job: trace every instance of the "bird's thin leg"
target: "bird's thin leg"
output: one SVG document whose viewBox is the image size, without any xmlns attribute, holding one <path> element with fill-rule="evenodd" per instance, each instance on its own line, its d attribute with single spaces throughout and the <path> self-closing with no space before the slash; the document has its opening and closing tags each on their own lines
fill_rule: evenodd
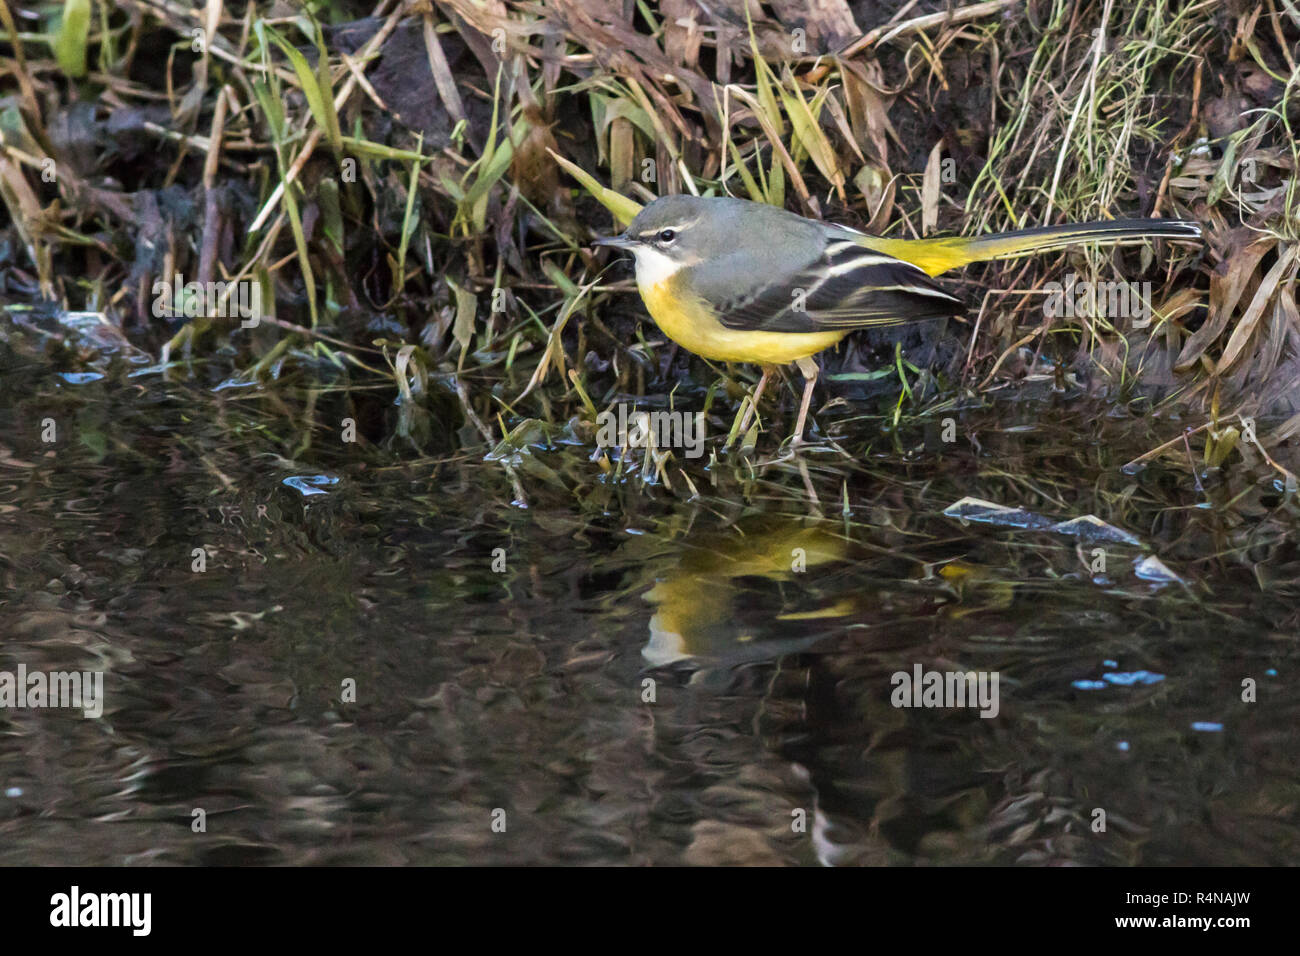
<svg viewBox="0 0 1300 956">
<path fill-rule="evenodd" d="M 804 357 L 795 361 L 805 379 L 805 386 L 796 428 L 793 437 L 792 448 L 802 444 L 804 431 L 816 380 L 819 373 L 819 365 L 810 357 Z"/>
<path fill-rule="evenodd" d="M 747 396 L 745 408 L 741 423 L 737 433 L 742 439 L 757 408 L 758 402 L 761 397 L 772 372 L 772 366 L 764 365 L 762 369 L 762 374 L 751 396 Z"/>
</svg>

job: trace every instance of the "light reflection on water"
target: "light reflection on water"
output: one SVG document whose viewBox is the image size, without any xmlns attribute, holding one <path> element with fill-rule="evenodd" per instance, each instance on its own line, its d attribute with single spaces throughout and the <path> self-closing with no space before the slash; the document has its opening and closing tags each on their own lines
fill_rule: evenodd
<svg viewBox="0 0 1300 956">
<path fill-rule="evenodd" d="M 1116 465 L 1151 445 L 1099 458 L 1051 428 L 982 433 L 983 455 L 954 449 L 940 462 L 874 462 L 879 471 L 848 471 L 852 517 L 816 521 L 774 486 L 722 483 L 697 504 L 588 482 L 570 498 L 527 475 L 533 506 L 518 510 L 500 467 L 465 456 L 451 465 L 377 466 L 382 456 L 268 440 L 279 411 L 242 388 L 218 395 L 154 382 L 82 381 L 72 398 L 41 368 L 10 366 L 0 387 L 0 567 L 4 581 L 2 670 L 103 670 L 108 701 L 98 721 L 60 710 L 0 710 L 0 862 L 97 863 L 1083 863 L 1294 863 L 1297 853 L 1296 622 L 1295 547 L 1259 534 L 1256 570 L 1213 557 L 1243 546 L 1212 509 L 1170 508 L 1153 493 L 1173 479 L 1153 469 L 1129 478 Z M 964 525 L 941 512 L 967 494 L 1069 517 L 1105 510 L 1093 496 L 1105 481 L 1135 483 L 1125 507 L 1103 515 L 1144 543 L 1114 548 L 1105 572 L 1093 572 L 1089 546 L 1045 531 Z M 1000 715 L 985 721 L 969 710 L 892 707 L 891 675 L 914 669 L 998 672 Z M 1161 587 L 1133 572 L 1148 547 L 1190 582 Z M 563 482 L 596 470 L 583 453 L 559 449 L 545 458 Z M 1046 491 L 1007 475 L 1058 472 L 1071 455 L 1080 471 Z M 62 423 L 53 448 L 38 439 L 44 417 Z M 1242 702 L 1242 679 L 1258 681 L 1258 703 Z M 206 814 L 206 833 L 193 833 L 194 810 Z"/>
</svg>

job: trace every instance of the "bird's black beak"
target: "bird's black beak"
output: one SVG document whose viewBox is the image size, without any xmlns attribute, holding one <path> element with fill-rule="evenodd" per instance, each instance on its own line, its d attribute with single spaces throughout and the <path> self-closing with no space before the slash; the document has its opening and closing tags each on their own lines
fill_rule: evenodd
<svg viewBox="0 0 1300 956">
<path fill-rule="evenodd" d="M 593 241 L 592 245 L 597 246 L 605 246 L 622 249 L 630 248 L 636 245 L 636 240 L 623 233 L 622 235 L 607 237 L 600 237 Z"/>
</svg>

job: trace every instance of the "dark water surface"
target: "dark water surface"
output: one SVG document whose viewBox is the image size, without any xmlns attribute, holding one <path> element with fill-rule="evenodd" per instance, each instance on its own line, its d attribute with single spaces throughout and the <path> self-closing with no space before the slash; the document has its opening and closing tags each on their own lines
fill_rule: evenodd
<svg viewBox="0 0 1300 956">
<path fill-rule="evenodd" d="M 118 367 L 107 373 L 65 372 L 0 345 L 0 671 L 102 671 L 106 703 L 98 720 L 65 709 L 0 709 L 0 863 L 276 863 L 1292 864 L 1299 858 L 1296 502 L 1261 467 L 1226 476 L 1157 464 L 1127 475 L 1121 465 L 1178 433 L 1179 423 L 1137 418 L 1085 399 L 1017 401 L 959 414 L 961 440 L 936 446 L 933 426 L 878 441 L 854 463 L 825 453 L 805 456 L 825 517 L 814 518 L 793 465 L 690 467 L 700 498 L 689 502 L 675 467 L 672 488 L 604 477 L 585 446 L 535 443 L 516 459 L 529 507 L 511 506 L 512 484 L 482 446 L 442 461 L 337 439 L 337 395 L 284 385 L 213 390 L 198 378 Z M 999 714 L 891 706 L 892 675 L 916 669 L 998 672 Z M 969 495 L 1061 520 L 1093 514 L 1138 544 L 948 518 L 943 509 Z M 1134 563 L 1154 554 L 1181 582 L 1144 579 Z M 879 437 L 881 418 L 856 418 L 846 428 Z M 206 812 L 206 832 L 193 832 L 195 809 Z"/>
</svg>

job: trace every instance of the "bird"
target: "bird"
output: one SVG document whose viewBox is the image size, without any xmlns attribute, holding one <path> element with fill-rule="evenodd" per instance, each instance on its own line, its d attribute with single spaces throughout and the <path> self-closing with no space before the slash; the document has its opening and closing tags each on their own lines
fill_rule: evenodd
<svg viewBox="0 0 1300 956">
<path fill-rule="evenodd" d="M 795 364 L 804 377 L 804 388 L 791 448 L 801 445 L 819 366 L 812 356 L 835 345 L 853 330 L 958 316 L 965 312 L 964 303 L 933 279 L 941 273 L 976 262 L 1013 258 L 1087 242 L 1113 244 L 1158 238 L 1200 239 L 1202 229 L 1196 221 L 1172 219 L 1125 219 L 1027 228 L 988 236 L 897 239 L 872 236 L 845 226 L 807 218 L 772 205 L 731 197 L 667 195 L 644 205 L 620 235 L 597 238 L 593 244 L 628 251 L 634 256 L 637 288 L 648 312 L 663 333 L 685 349 L 711 361 L 754 363 L 762 367 L 761 377 L 747 401 L 739 432 L 743 435 L 771 376 L 778 366 Z"/>
</svg>

